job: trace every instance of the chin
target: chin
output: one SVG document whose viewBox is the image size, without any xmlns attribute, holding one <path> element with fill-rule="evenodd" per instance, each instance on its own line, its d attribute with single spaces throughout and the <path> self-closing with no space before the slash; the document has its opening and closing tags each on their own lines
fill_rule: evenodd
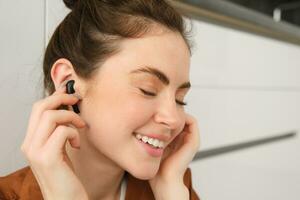
<svg viewBox="0 0 300 200">
<path fill-rule="evenodd" d="M 151 179 L 155 177 L 159 169 L 159 165 L 155 165 L 147 166 L 140 165 L 138 166 L 134 166 L 126 170 L 128 172 L 133 176 L 138 179 L 143 180 L 147 180 Z"/>
</svg>

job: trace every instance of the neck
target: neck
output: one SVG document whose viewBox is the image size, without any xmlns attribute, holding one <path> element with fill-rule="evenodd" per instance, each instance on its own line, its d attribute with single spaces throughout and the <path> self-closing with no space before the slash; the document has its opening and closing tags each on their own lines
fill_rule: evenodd
<svg viewBox="0 0 300 200">
<path fill-rule="evenodd" d="M 117 165 L 111 160 L 105 156 L 91 145 L 84 137 L 80 137 L 80 142 L 81 146 L 80 150 L 75 149 L 70 146 L 67 141 L 66 150 L 68 155 L 73 165 L 75 173 L 85 188 L 90 200 L 104 199 L 111 200 L 119 199 L 120 194 L 121 182 L 124 174 L 124 170 Z"/>
</svg>

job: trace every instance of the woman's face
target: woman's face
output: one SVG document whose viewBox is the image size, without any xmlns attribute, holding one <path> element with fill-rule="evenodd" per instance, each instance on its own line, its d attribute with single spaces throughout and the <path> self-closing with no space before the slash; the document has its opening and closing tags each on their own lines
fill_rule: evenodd
<svg viewBox="0 0 300 200">
<path fill-rule="evenodd" d="M 183 130 L 185 122 L 184 107 L 177 102 L 183 100 L 189 88 L 179 89 L 179 86 L 189 81 L 189 74 L 190 56 L 188 48 L 183 39 L 179 34 L 172 32 L 164 32 L 164 33 L 153 35 L 148 35 L 138 39 L 130 39 L 124 40 L 121 44 L 122 50 L 117 54 L 107 59 L 95 76 L 95 80 L 94 84 L 90 85 L 89 92 L 84 98 L 81 104 L 81 115 L 89 125 L 89 129 L 87 135 L 90 145 L 110 159 L 122 168 L 138 178 L 143 179 L 149 179 L 155 176 L 159 168 L 162 156 L 154 156 L 148 153 L 143 143 L 136 138 L 136 132 L 146 136 L 150 134 L 164 137 L 164 142 L 166 146 Z M 141 70 L 147 68 L 159 71 L 165 75 L 168 81 L 160 76 Z M 149 96 L 141 91 L 144 90 L 157 95 L 155 96 Z"/>
</svg>

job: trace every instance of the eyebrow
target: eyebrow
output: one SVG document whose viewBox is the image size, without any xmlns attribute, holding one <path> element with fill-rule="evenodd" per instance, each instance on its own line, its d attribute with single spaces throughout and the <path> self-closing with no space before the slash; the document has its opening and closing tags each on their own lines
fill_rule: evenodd
<svg viewBox="0 0 300 200">
<path fill-rule="evenodd" d="M 150 67 L 151 66 L 147 66 L 131 71 L 130 74 L 143 73 L 147 73 L 156 77 L 165 85 L 169 85 L 170 81 L 170 79 L 161 71 L 156 68 Z M 186 82 L 182 84 L 177 88 L 179 89 L 183 89 L 192 87 L 190 82 Z"/>
</svg>

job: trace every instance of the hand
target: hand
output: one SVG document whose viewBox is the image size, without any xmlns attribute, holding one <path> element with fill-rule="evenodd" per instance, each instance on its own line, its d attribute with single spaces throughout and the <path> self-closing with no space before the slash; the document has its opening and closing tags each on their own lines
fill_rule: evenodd
<svg viewBox="0 0 300 200">
<path fill-rule="evenodd" d="M 61 104 L 68 105 L 74 105 L 79 99 L 73 95 L 65 94 L 65 87 L 58 90 L 50 96 L 36 102 L 33 106 L 27 130 L 26 136 L 21 146 L 21 150 L 25 155 L 37 180 L 45 200 L 51 199 L 62 200 L 88 199 L 86 191 L 74 173 L 72 164 L 65 151 L 65 145 L 68 139 L 72 148 L 79 148 L 80 144 L 79 135 L 77 128 L 85 128 L 85 122 L 81 119 L 79 115 L 72 111 L 62 110 L 56 110 Z"/>
<path fill-rule="evenodd" d="M 164 194 L 167 196 L 165 193 L 169 191 L 174 193 L 182 191 L 182 193 L 188 194 L 183 181 L 184 174 L 190 163 L 197 152 L 199 148 L 200 144 L 200 139 L 198 126 L 196 118 L 186 113 L 185 125 L 182 131 L 166 148 L 161 162 L 160 167 L 158 172 L 154 178 L 149 180 L 150 185 L 154 194 Z M 178 195 L 176 199 L 180 199 Z"/>
</svg>

